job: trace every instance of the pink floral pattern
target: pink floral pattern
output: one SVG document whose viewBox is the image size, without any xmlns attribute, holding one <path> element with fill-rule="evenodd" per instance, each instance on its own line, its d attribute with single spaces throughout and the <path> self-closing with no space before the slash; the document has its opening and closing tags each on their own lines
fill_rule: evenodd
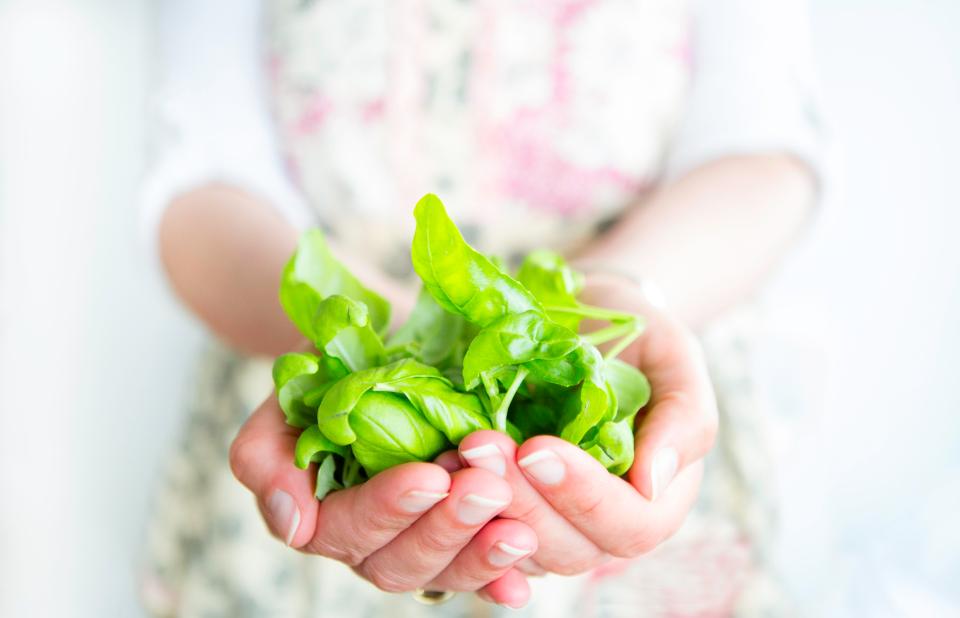
<svg viewBox="0 0 960 618">
<path fill-rule="evenodd" d="M 291 0 L 271 2 L 270 59 L 276 114 L 288 160 L 324 225 L 349 245 L 361 246 L 397 277 L 411 274 L 395 269 L 411 232 L 410 207 L 424 192 L 437 192 L 473 233 L 472 243 L 508 258 L 543 244 L 568 251 L 590 240 L 601 225 L 614 218 L 652 186 L 685 97 L 690 66 L 683 54 L 689 31 L 684 3 L 678 0 L 525 0 L 516 2 L 441 0 L 330 0 L 307 3 Z"/>
</svg>

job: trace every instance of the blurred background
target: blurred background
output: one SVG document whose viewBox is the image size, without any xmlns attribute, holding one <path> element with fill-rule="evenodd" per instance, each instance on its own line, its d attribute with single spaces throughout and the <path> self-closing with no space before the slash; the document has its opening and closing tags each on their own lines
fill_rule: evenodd
<svg viewBox="0 0 960 618">
<path fill-rule="evenodd" d="M 779 472 L 783 500 L 781 566 L 810 616 L 960 616 L 956 584 L 960 579 L 960 392 L 957 375 L 960 362 L 960 184 L 956 183 L 960 122 L 960 4 L 952 0 L 813 0 L 810 4 L 815 49 L 835 152 L 834 178 L 816 227 L 766 292 L 765 341 L 755 360 L 764 398 L 777 415 Z M 136 205 L 147 145 L 145 122 L 155 63 L 155 3 L 148 0 L 0 0 L 0 616 L 140 616 L 135 586 L 144 520 L 150 506 L 150 492 L 180 427 L 191 367 L 205 335 L 172 299 L 138 239 Z"/>
</svg>

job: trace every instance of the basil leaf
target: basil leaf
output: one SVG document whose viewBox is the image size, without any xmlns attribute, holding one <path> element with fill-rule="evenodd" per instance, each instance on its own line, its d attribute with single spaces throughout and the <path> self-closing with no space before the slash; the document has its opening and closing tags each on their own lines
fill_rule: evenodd
<svg viewBox="0 0 960 618">
<path fill-rule="evenodd" d="M 374 331 L 368 317 L 368 310 L 365 304 L 340 295 L 331 295 L 320 302 L 313 320 L 312 330 L 316 347 L 325 352 L 327 356 L 339 359 L 352 372 L 380 365 L 385 359 L 385 351 L 379 336 Z"/>
<path fill-rule="evenodd" d="M 466 323 L 462 316 L 448 312 L 442 308 L 425 288 L 421 288 L 415 306 L 407 320 L 387 341 L 387 347 L 393 347 L 408 344 L 415 344 L 413 355 L 422 362 L 439 368 L 460 362 L 463 352 L 460 346 Z"/>
<path fill-rule="evenodd" d="M 616 358 L 605 361 L 604 375 L 608 383 L 614 392 L 617 403 L 617 409 L 614 420 L 620 421 L 632 416 L 640 409 L 648 403 L 651 393 L 650 385 L 645 375 L 632 365 L 621 360 Z"/>
<path fill-rule="evenodd" d="M 522 436 L 551 435 L 556 435 L 559 415 L 558 411 L 554 408 L 541 402 L 533 401 L 518 402 L 514 400 L 507 419 L 515 426 Z"/>
<path fill-rule="evenodd" d="M 293 353 L 280 356 L 274 361 L 273 376 L 279 404 L 285 415 L 287 424 L 296 427 L 305 428 L 316 423 L 317 417 L 317 403 L 308 403 L 310 396 L 318 391 L 328 388 L 330 384 L 346 374 L 346 370 L 338 360 L 325 357 L 318 357 L 312 354 Z"/>
<path fill-rule="evenodd" d="M 295 466 L 305 470 L 311 462 L 319 461 L 325 453 L 334 453 L 341 456 L 345 456 L 349 448 L 335 444 L 324 436 L 317 425 L 312 425 L 302 432 L 295 445 Z"/>
<path fill-rule="evenodd" d="M 486 327 L 507 314 L 528 311 L 544 312 L 542 306 L 523 286 L 500 270 L 486 257 L 469 246 L 447 214 L 441 201 L 434 194 L 428 194 L 419 201 L 414 210 L 417 223 L 412 246 L 412 259 L 414 267 L 429 292 L 440 306 L 449 311 L 463 316 L 468 320 L 482 327 Z"/>
<path fill-rule="evenodd" d="M 348 417 L 363 395 L 376 387 L 386 391 L 391 384 L 418 377 L 443 379 L 438 370 L 411 359 L 403 359 L 393 363 L 352 373 L 339 380 L 324 396 L 317 413 L 317 421 L 324 434 L 335 443 L 345 445 L 353 443 L 356 437 Z"/>
<path fill-rule="evenodd" d="M 343 489 L 344 485 L 337 481 L 335 477 L 336 469 L 336 460 L 333 454 L 328 454 L 323 459 L 318 467 L 315 492 L 315 497 L 322 500 L 331 492 L 336 490 Z"/>
<path fill-rule="evenodd" d="M 580 345 L 579 337 L 571 331 L 545 318 L 544 314 L 534 311 L 508 315 L 480 331 L 471 343 L 463 359 L 463 377 L 467 389 L 473 389 L 479 384 L 482 374 L 492 375 L 506 367 L 523 364 L 535 360 L 557 360 L 565 357 Z"/>
<path fill-rule="evenodd" d="M 517 273 L 516 278 L 526 289 L 530 291 L 543 306 L 547 308 L 547 314 L 550 319 L 571 330 L 577 332 L 582 317 L 574 313 L 551 311 L 553 307 L 574 309 L 580 307 L 576 297 L 583 288 L 583 276 L 569 267 L 561 255 L 547 250 L 536 250 L 526 256 Z"/>
<path fill-rule="evenodd" d="M 275 359 L 272 370 L 272 374 L 274 385 L 277 390 L 281 389 L 290 379 L 300 375 L 316 373 L 319 369 L 319 358 L 315 355 L 307 353 L 288 353 L 280 356 Z"/>
<path fill-rule="evenodd" d="M 413 461 L 430 461 L 450 445 L 443 434 L 433 427 L 415 407 L 403 397 L 394 393 L 367 392 L 358 401 L 351 412 L 349 422 L 357 439 L 351 444 L 354 455 L 370 476 L 395 465 Z"/>
<path fill-rule="evenodd" d="M 288 316 L 304 336 L 311 340 L 316 340 L 314 319 L 321 302 L 328 296 L 339 294 L 363 303 L 368 308 L 372 325 L 376 332 L 384 333 L 389 323 L 390 307 L 385 299 L 363 286 L 330 252 L 322 232 L 316 229 L 306 231 L 301 237 L 297 250 L 288 262 L 283 272 L 279 296 L 281 304 Z"/>
<path fill-rule="evenodd" d="M 613 474 L 620 476 L 628 471 L 633 462 L 634 456 L 634 438 L 632 423 L 622 421 L 618 422 L 606 422 L 602 424 L 591 442 L 582 444 L 582 448 L 601 463 Z"/>
<path fill-rule="evenodd" d="M 491 428 L 491 423 L 477 394 L 457 392 L 445 379 L 417 378 L 409 385 L 401 382 L 395 390 L 403 394 L 424 416 L 431 425 L 441 431 L 452 444 L 457 445 L 469 434 L 478 430 Z"/>
</svg>

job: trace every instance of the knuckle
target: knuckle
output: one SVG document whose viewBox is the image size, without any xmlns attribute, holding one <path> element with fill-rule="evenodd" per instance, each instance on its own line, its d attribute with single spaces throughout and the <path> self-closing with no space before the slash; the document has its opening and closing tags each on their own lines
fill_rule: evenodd
<svg viewBox="0 0 960 618">
<path fill-rule="evenodd" d="M 586 556 L 577 558 L 570 558 L 553 563 L 546 563 L 541 565 L 549 571 L 564 576 L 574 576 L 588 571 L 594 568 L 599 562 L 598 556 Z"/>
<path fill-rule="evenodd" d="M 395 573 L 390 572 L 375 564 L 365 563 L 360 566 L 360 573 L 364 577 L 380 590 L 389 593 L 394 593 L 407 592 L 413 590 L 414 586 L 405 581 Z"/>
<path fill-rule="evenodd" d="M 462 544 L 459 536 L 443 528 L 435 527 L 425 527 L 418 536 L 417 543 L 420 547 L 420 551 L 427 555 L 434 554 L 447 554 L 459 549 Z"/>
<path fill-rule="evenodd" d="M 352 567 L 356 567 L 363 563 L 365 556 L 357 548 L 349 547 L 340 547 L 323 540 L 313 540 L 304 549 L 306 552 L 318 555 L 338 561 Z"/>
<path fill-rule="evenodd" d="M 653 536 L 646 532 L 627 535 L 626 540 L 611 547 L 607 550 L 610 554 L 618 558 L 635 558 L 652 550 L 656 547 L 657 541 Z"/>
<path fill-rule="evenodd" d="M 580 520 L 590 520 L 602 505 L 604 501 L 604 495 L 600 492 L 595 492 L 591 491 L 586 493 L 570 505 L 569 509 L 570 517 Z"/>
</svg>

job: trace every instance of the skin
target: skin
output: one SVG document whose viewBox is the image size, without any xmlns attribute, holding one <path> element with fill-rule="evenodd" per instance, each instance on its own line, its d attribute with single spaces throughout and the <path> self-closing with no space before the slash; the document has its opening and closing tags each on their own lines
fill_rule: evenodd
<svg viewBox="0 0 960 618">
<path fill-rule="evenodd" d="M 555 437 L 539 436 L 519 446 L 497 432 L 476 432 L 435 463 L 404 464 L 380 474 L 364 485 L 332 494 L 320 504 L 312 496 L 312 471 L 303 472 L 292 465 L 296 430 L 286 426 L 273 395 L 245 423 L 231 448 L 230 463 L 237 478 L 251 490 L 273 534 L 299 550 L 343 561 L 379 588 L 393 592 L 425 588 L 474 591 L 483 599 L 519 608 L 531 594 L 524 573 L 581 573 L 609 559 L 630 559 L 652 549 L 678 529 L 698 493 L 704 456 L 716 433 L 716 408 L 701 352 L 690 331 L 754 291 L 798 235 L 811 208 L 814 189 L 809 173 L 796 161 L 780 154 L 722 158 L 690 172 L 629 211 L 615 228 L 577 256 L 580 264 L 599 267 L 588 278 L 587 300 L 593 304 L 635 311 L 648 317 L 648 331 L 620 357 L 639 366 L 649 377 L 655 397 L 638 420 L 635 463 L 623 480 L 609 474 L 587 454 Z M 264 201 L 228 186 L 210 185 L 180 196 L 166 210 L 159 232 L 160 253 L 174 291 L 218 336 L 248 354 L 275 355 L 302 345 L 275 298 L 282 266 L 296 245 L 296 232 Z M 412 306 L 414 290 L 402 289 L 353 256 L 334 246 L 339 258 L 368 286 L 383 293 L 395 307 L 394 323 L 400 322 Z M 630 279 L 601 273 L 606 265 L 657 282 L 670 301 L 670 310 L 652 306 Z M 458 515 L 471 494 L 489 507 L 489 516 L 466 524 Z M 291 497 L 298 516 L 280 521 L 270 508 L 278 491 Z M 654 478 L 654 458 L 668 448 L 676 452 L 676 472 Z M 410 492 L 441 497 L 421 514 L 404 511 Z M 491 550 L 499 542 L 517 550 L 505 561 L 491 562 Z M 552 462 L 550 483 L 538 480 L 533 472 Z"/>
</svg>

